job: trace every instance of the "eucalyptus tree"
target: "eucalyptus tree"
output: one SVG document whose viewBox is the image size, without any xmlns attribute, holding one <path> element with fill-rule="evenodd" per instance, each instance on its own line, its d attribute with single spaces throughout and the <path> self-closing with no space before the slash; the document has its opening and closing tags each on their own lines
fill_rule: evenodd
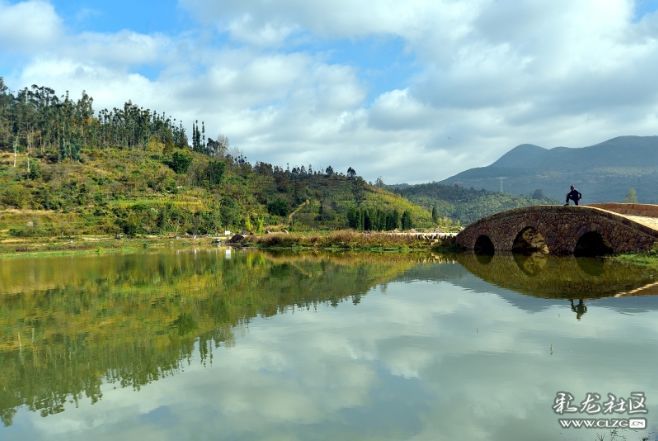
<svg viewBox="0 0 658 441">
<path fill-rule="evenodd" d="M 29 172 L 30 158 L 36 155 L 56 157 L 60 160 L 78 160 L 83 146 L 89 149 L 113 147 L 132 149 L 139 148 L 145 149 L 151 141 L 161 143 L 166 147 L 188 148 L 188 140 L 182 123 L 168 116 L 137 105 L 128 100 L 122 107 L 103 109 L 96 113 L 93 108 L 93 98 L 84 91 L 78 100 L 71 99 L 68 91 L 60 97 L 52 88 L 34 85 L 12 94 L 0 76 L 0 150 L 13 151 L 16 159 L 19 153 L 24 153 Z M 199 152 L 210 153 L 206 144 L 204 123 L 195 122 L 194 128 L 193 147 Z"/>
</svg>

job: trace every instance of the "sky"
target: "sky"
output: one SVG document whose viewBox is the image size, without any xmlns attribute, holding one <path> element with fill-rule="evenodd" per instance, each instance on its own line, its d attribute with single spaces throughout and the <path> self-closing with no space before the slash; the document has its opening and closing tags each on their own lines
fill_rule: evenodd
<svg viewBox="0 0 658 441">
<path fill-rule="evenodd" d="M 253 161 L 265 161 L 280 165 L 313 165 L 313 169 L 352 167 L 369 181 L 381 176 L 386 183 L 439 181 L 468 168 L 486 166 L 517 144 L 530 143 L 546 147 L 591 145 L 620 135 L 657 135 L 658 127 L 658 0 L 340 0 L 162 0 L 158 1 L 42 0 L 14 1 L 0 0 L 0 75 L 13 91 L 38 83 L 77 97 L 85 90 L 94 98 L 95 110 L 122 105 L 127 100 L 166 113 L 184 122 L 190 133 L 193 120 L 204 121 L 208 137 L 227 136 L 232 146 Z"/>
</svg>

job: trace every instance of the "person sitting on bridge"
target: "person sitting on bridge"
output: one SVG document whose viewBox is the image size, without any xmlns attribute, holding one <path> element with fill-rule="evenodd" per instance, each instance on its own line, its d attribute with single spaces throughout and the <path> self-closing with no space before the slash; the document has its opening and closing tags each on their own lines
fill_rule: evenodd
<svg viewBox="0 0 658 441">
<path fill-rule="evenodd" d="M 566 196 L 566 201 L 564 205 L 567 206 L 569 205 L 569 201 L 572 199 L 577 207 L 581 198 L 582 200 L 582 195 L 572 184 L 570 187 L 570 191 Z"/>
</svg>

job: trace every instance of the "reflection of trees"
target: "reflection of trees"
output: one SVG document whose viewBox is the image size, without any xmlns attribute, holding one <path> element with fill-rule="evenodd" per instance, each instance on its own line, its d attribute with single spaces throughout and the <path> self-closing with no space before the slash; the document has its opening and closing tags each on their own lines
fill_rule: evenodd
<svg viewBox="0 0 658 441">
<path fill-rule="evenodd" d="M 76 402 L 84 397 L 94 402 L 102 398 L 101 385 L 105 382 L 136 388 L 179 371 L 197 346 L 202 363 L 209 363 L 213 347 L 233 342 L 232 329 L 256 316 L 271 316 L 291 307 L 310 308 L 325 302 L 336 304 L 343 301 L 356 301 L 373 286 L 389 281 L 413 265 L 412 261 L 398 258 L 365 256 L 323 257 L 266 256 L 258 253 L 239 253 L 227 261 L 214 252 L 190 253 L 135 256 L 113 256 L 5 261 L 0 269 L 0 395 L 0 417 L 6 425 L 10 425 L 16 408 L 23 405 L 44 415 L 62 412 L 67 401 Z"/>
<path fill-rule="evenodd" d="M 474 254 L 459 254 L 456 259 L 467 269 L 484 280 L 499 286 L 533 296 L 549 298 L 582 299 L 603 297 L 632 292 L 636 288 L 651 284 L 656 281 L 656 276 L 638 266 L 602 259 L 548 256 L 541 254 L 534 254 L 529 256 L 496 254 L 489 262 L 480 260 Z"/>
</svg>

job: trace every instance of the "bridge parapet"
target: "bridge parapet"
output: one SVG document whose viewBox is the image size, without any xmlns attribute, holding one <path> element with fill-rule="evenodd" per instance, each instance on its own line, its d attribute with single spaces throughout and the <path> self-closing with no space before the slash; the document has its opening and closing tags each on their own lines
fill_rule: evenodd
<svg viewBox="0 0 658 441">
<path fill-rule="evenodd" d="M 637 215 L 626 215 L 593 206 L 535 206 L 505 211 L 483 219 L 469 226 L 456 237 L 457 244 L 467 249 L 483 247 L 485 251 L 511 251 L 529 247 L 544 250 L 557 255 L 618 253 L 650 250 L 658 240 L 658 230 L 636 220 Z M 625 207 L 631 213 L 653 213 L 654 206 L 658 216 L 658 207 L 652 205 L 645 209 L 637 204 L 631 204 L 635 207 Z"/>
</svg>

